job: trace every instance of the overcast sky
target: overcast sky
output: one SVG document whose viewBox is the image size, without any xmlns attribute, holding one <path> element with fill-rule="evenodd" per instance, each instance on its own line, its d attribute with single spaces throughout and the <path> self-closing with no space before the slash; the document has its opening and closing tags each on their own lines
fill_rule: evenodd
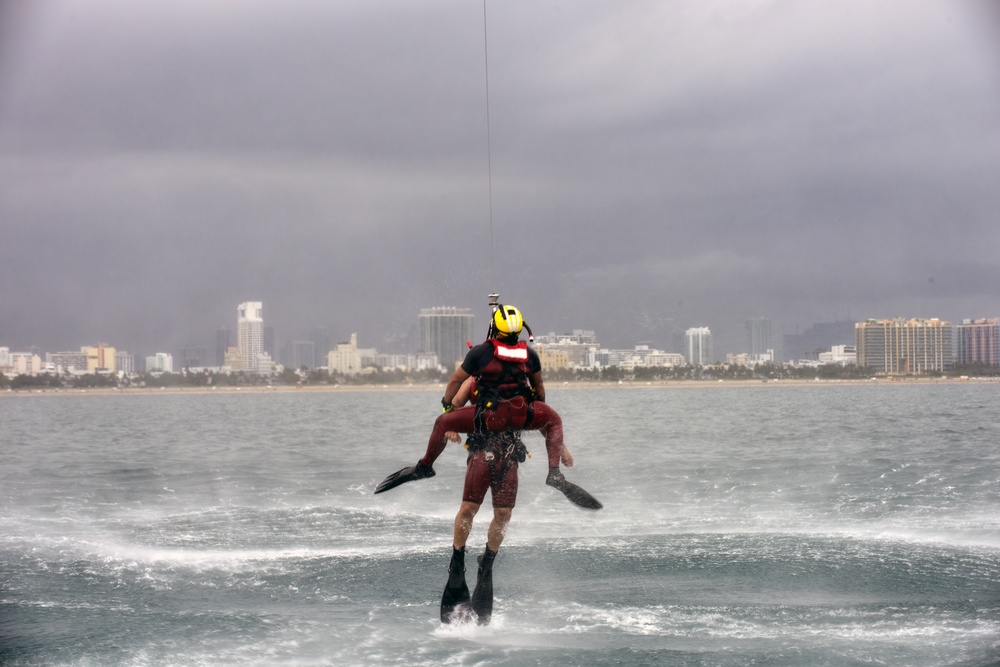
<svg viewBox="0 0 1000 667">
<path fill-rule="evenodd" d="M 0 346 L 58 351 L 103 342 L 141 355 L 212 343 L 217 326 L 235 327 L 237 303 L 259 300 L 280 344 L 327 325 L 338 341 L 357 331 L 360 345 L 387 348 L 414 329 L 420 308 L 441 305 L 475 308 L 477 329 L 485 334 L 489 291 L 520 307 L 536 333 L 592 328 L 607 346 L 627 347 L 643 341 L 675 352 L 674 335 L 692 326 L 711 326 L 719 354 L 743 351 L 743 322 L 752 315 L 771 318 L 776 338 L 822 321 L 903 316 L 954 319 L 1000 315 L 1000 15 L 989 2 L 958 0 L 494 0 L 487 5 L 488 52 L 484 48 L 484 11 L 478 0 L 170 0 L 0 0 Z"/>
</svg>

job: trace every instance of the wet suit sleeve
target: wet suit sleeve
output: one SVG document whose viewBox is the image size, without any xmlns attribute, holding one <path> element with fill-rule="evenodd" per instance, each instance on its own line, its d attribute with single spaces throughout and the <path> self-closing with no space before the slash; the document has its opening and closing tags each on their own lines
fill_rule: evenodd
<svg viewBox="0 0 1000 667">
<path fill-rule="evenodd" d="M 539 354 L 532 348 L 530 347 L 527 349 L 528 353 L 528 369 L 530 374 L 533 374 L 542 370 Z"/>
<path fill-rule="evenodd" d="M 471 348 L 467 354 L 461 365 L 462 370 L 471 376 L 476 376 L 493 358 L 493 345 L 487 342 Z"/>
</svg>

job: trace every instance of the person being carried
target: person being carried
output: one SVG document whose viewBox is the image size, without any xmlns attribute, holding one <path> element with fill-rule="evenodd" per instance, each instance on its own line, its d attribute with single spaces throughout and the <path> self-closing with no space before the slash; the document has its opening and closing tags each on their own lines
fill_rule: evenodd
<svg viewBox="0 0 1000 667">
<path fill-rule="evenodd" d="M 415 465 L 393 473 L 377 486 L 375 493 L 380 493 L 407 482 L 434 476 L 433 463 L 445 449 L 450 433 L 457 442 L 459 433 L 470 433 L 469 456 L 462 503 L 454 521 L 453 554 L 441 610 L 442 622 L 449 622 L 452 610 L 469 602 L 481 623 L 488 622 L 492 608 L 492 565 L 505 534 L 517 494 L 517 463 L 523 461 L 525 453 L 518 431 L 539 430 L 545 438 L 549 470 L 546 483 L 564 492 L 573 502 L 592 509 L 600 509 L 600 503 L 580 488 L 566 481 L 559 468 L 561 462 L 573 466 L 573 457 L 564 446 L 562 422 L 557 412 L 546 404 L 540 361 L 536 352 L 518 339 L 524 325 L 523 317 L 516 307 L 499 304 L 494 313 L 487 341 L 471 348 L 461 365 L 449 379 L 442 402 L 445 411 L 436 419 L 424 456 Z M 466 543 L 487 489 L 492 491 L 494 514 L 488 533 L 486 549 L 480 558 L 476 589 L 470 600 L 464 576 Z M 455 402 L 465 403 L 459 393 L 471 378 L 475 378 L 474 404 L 467 407 L 455 407 Z"/>
<path fill-rule="evenodd" d="M 456 408 L 462 407 L 477 395 L 477 385 L 475 377 L 470 376 L 463 382 L 451 403 Z M 574 460 L 565 443 L 563 443 L 560 458 L 563 465 L 571 468 L 574 464 Z M 446 440 L 455 443 L 461 443 L 461 437 L 457 431 L 446 431 L 445 436 Z"/>
</svg>

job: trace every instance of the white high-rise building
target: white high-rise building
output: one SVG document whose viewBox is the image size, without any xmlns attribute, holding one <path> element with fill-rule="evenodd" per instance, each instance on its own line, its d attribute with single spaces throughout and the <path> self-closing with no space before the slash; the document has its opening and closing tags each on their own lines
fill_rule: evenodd
<svg viewBox="0 0 1000 667">
<path fill-rule="evenodd" d="M 256 372 L 260 365 L 260 358 L 263 353 L 263 333 L 262 302 L 246 302 L 238 305 L 237 340 L 237 346 L 243 358 L 244 368 L 239 370 L 252 371 Z"/>
<path fill-rule="evenodd" d="M 697 327 L 693 328 L 689 328 L 685 333 L 687 353 L 687 358 L 690 364 L 697 366 L 707 365 L 713 363 L 714 359 L 712 345 L 712 336 L 709 328 L 705 327 Z"/>
</svg>

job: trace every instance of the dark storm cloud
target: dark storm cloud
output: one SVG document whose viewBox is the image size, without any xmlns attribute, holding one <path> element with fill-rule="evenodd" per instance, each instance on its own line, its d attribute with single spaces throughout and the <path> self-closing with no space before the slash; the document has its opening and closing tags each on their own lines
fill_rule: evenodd
<svg viewBox="0 0 1000 667">
<path fill-rule="evenodd" d="M 133 3 L 48 1 L 5 13 L 0 68 L 0 222 L 5 253 L 0 266 L 0 346 L 74 347 L 103 340 L 141 353 L 210 341 L 215 326 L 234 326 L 236 303 L 260 299 L 282 342 L 325 324 L 341 339 L 357 329 L 366 345 L 407 333 L 421 307 L 458 304 L 485 312 L 485 295 L 493 289 L 523 308 L 536 331 L 595 328 L 603 342 L 621 346 L 644 340 L 669 349 L 678 330 L 711 325 L 728 350 L 739 351 L 743 318 L 763 314 L 789 329 L 832 317 L 938 316 L 953 319 L 997 313 L 996 251 L 1000 238 L 992 180 L 1000 161 L 998 46 L 994 13 L 970 3 L 678 2 L 493 3 L 488 6 L 493 213 L 490 223 L 482 5 L 455 2 Z"/>
</svg>

